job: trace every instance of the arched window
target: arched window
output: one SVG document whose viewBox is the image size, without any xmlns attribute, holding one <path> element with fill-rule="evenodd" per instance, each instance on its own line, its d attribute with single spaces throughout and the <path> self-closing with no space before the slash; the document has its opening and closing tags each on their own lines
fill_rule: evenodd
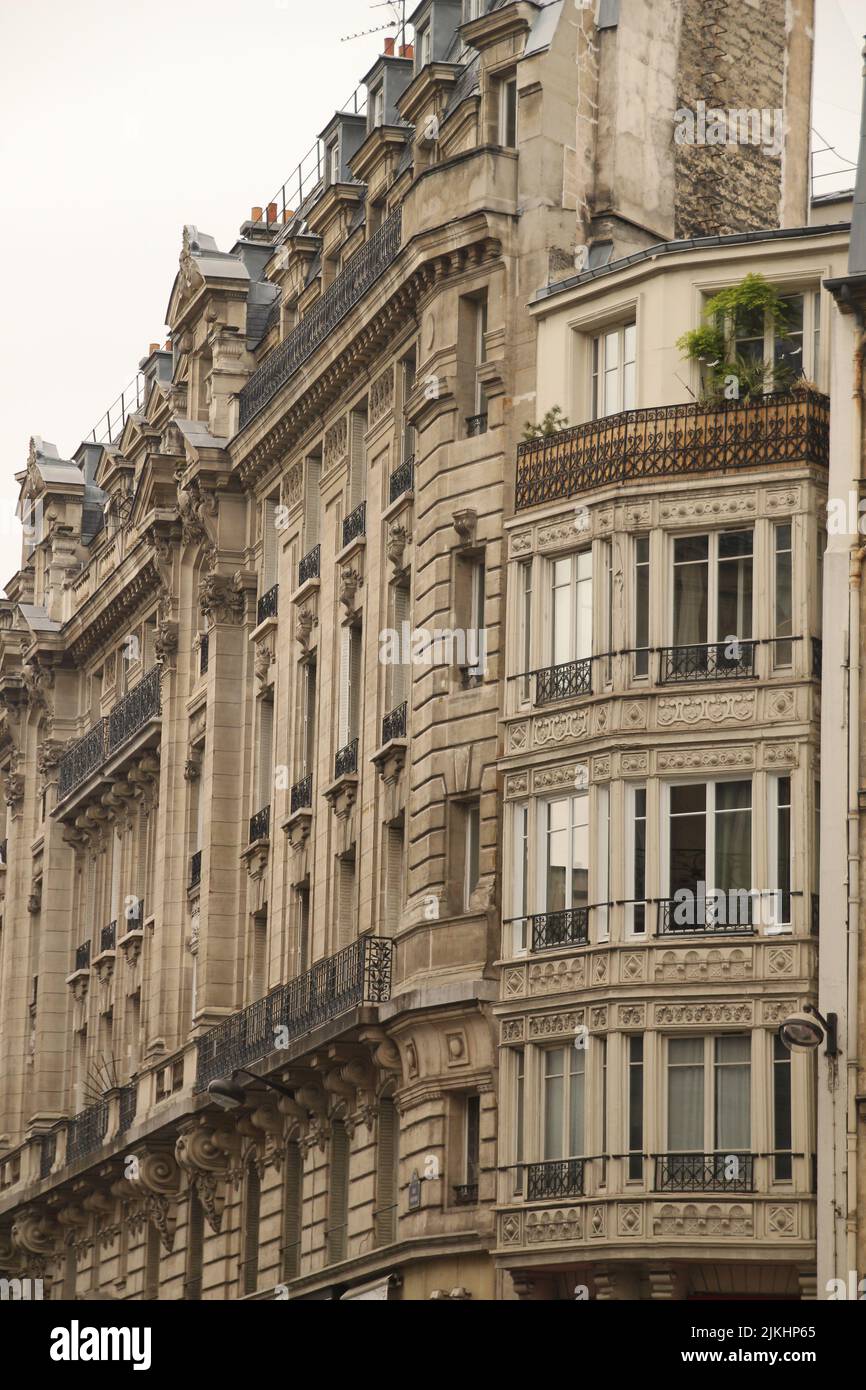
<svg viewBox="0 0 866 1390">
<path fill-rule="evenodd" d="M 242 1292 L 246 1295 L 256 1292 L 258 1283 L 261 1187 L 258 1171 L 253 1161 L 247 1165 L 245 1189 L 241 1281 Z"/>
<path fill-rule="evenodd" d="M 347 1242 L 349 1184 L 349 1138 L 344 1122 L 336 1119 L 332 1126 L 330 1161 L 327 1248 L 328 1263 L 333 1263 L 346 1258 Z"/>
<path fill-rule="evenodd" d="M 391 1096 L 380 1099 L 377 1129 L 375 1241 L 377 1247 L 391 1243 L 396 1239 L 399 1184 L 399 1125 L 396 1107 Z"/>
</svg>

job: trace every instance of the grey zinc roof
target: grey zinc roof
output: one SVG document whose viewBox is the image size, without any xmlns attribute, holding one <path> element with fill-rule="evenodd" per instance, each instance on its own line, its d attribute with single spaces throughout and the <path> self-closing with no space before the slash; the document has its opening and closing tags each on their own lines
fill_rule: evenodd
<svg viewBox="0 0 866 1390">
<path fill-rule="evenodd" d="M 247 320 L 246 325 L 248 346 L 255 347 L 265 335 L 275 314 L 279 311 L 280 292 L 278 287 L 270 282 L 261 281 L 250 284 L 247 301 Z"/>
<path fill-rule="evenodd" d="M 175 423 L 183 436 L 196 448 L 224 448 L 229 440 L 225 438 L 212 436 L 204 422 L 182 419 L 177 419 Z"/>
<path fill-rule="evenodd" d="M 37 632 L 57 632 L 61 630 L 63 624 L 48 617 L 47 609 L 43 606 L 26 604 L 18 604 L 20 613 L 32 631 Z"/>
</svg>

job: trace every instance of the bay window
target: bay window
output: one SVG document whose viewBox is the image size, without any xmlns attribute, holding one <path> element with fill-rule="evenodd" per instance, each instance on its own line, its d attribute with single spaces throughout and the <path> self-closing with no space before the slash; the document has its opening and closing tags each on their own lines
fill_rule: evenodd
<svg viewBox="0 0 866 1390">
<path fill-rule="evenodd" d="M 592 614 L 593 596 L 591 551 L 587 550 L 574 555 L 553 561 L 551 568 L 551 665 L 558 666 L 589 658 L 592 654 Z"/>
<path fill-rule="evenodd" d="M 792 666 L 793 648 L 793 570 L 792 529 L 791 522 L 774 526 L 774 629 L 773 664 L 775 668 L 783 668 Z"/>
<path fill-rule="evenodd" d="M 668 826 L 668 897 L 674 901 L 662 930 L 750 929 L 752 864 L 752 786 L 749 780 L 711 783 L 689 783 L 670 786 Z M 710 908 L 705 896 L 714 890 L 725 897 Z"/>
<path fill-rule="evenodd" d="M 550 914 L 588 907 L 589 853 L 589 797 L 586 793 L 544 803 L 541 807 L 543 852 L 541 866 L 543 876 L 541 886 L 544 913 Z"/>
<path fill-rule="evenodd" d="M 667 1136 L 668 1156 L 692 1154 L 715 1155 L 718 1159 L 712 1175 L 721 1180 L 727 1172 L 735 1181 L 743 1177 L 742 1165 L 726 1168 L 725 1157 L 740 1158 L 749 1151 L 751 1140 L 751 1039 L 749 1035 L 725 1035 L 713 1037 L 669 1038 L 667 1045 Z M 691 1171 L 687 1164 L 682 1172 Z"/>
<path fill-rule="evenodd" d="M 752 668 L 754 648 L 752 642 L 753 578 L 753 532 L 749 530 L 679 537 L 674 541 L 672 641 L 673 648 L 663 672 L 663 679 L 688 679 L 710 674 L 724 675 Z"/>
<path fill-rule="evenodd" d="M 572 1047 L 550 1049 L 544 1053 L 544 1084 L 543 1145 L 544 1161 L 550 1161 L 583 1157 L 585 1146 L 585 1106 L 586 1050 Z"/>
</svg>

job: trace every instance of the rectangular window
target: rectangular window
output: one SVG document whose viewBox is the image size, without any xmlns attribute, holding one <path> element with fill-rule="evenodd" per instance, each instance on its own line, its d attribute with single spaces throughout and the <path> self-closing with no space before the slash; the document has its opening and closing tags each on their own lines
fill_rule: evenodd
<svg viewBox="0 0 866 1390">
<path fill-rule="evenodd" d="M 717 1152 L 749 1150 L 751 1130 L 750 1104 L 751 1040 L 749 1036 L 724 1036 L 715 1039 L 714 1147 Z"/>
<path fill-rule="evenodd" d="M 377 128 L 385 124 L 385 102 L 384 85 L 379 85 L 373 94 L 371 106 L 372 108 L 372 127 Z"/>
<path fill-rule="evenodd" d="M 643 1176 L 644 1116 L 644 1042 L 642 1034 L 628 1037 L 628 1180 L 640 1180 Z"/>
<path fill-rule="evenodd" d="M 613 546 L 611 541 L 606 541 L 602 543 L 604 579 L 604 647 L 603 678 L 608 685 L 613 680 L 614 620 Z"/>
<path fill-rule="evenodd" d="M 748 1151 L 751 1140 L 751 1040 L 749 1036 L 727 1035 L 714 1038 L 672 1038 L 668 1040 L 668 1148 L 670 1153 L 709 1152 L 725 1155 Z"/>
<path fill-rule="evenodd" d="M 429 23 L 418 31 L 416 42 L 417 44 L 418 62 L 419 69 L 431 63 L 431 26 Z"/>
<path fill-rule="evenodd" d="M 545 1053 L 544 1098 L 544 1160 L 549 1161 L 584 1157 L 585 1141 L 585 1080 L 586 1050 L 573 1047 L 552 1049 Z"/>
<path fill-rule="evenodd" d="M 341 172 L 340 146 L 339 141 L 335 141 L 329 148 L 329 169 L 330 183 L 332 186 L 340 182 Z"/>
<path fill-rule="evenodd" d="M 475 417 L 485 416 L 487 412 L 487 404 L 486 389 L 483 382 L 478 374 L 478 369 L 487 361 L 486 337 L 488 325 L 488 302 L 486 293 L 475 304 L 475 357 L 476 371 L 475 394 Z"/>
<path fill-rule="evenodd" d="M 360 727 L 362 650 L 362 630 L 355 625 L 341 629 L 341 659 L 339 705 L 338 748 L 343 750 L 358 737 Z"/>
<path fill-rule="evenodd" d="M 588 550 L 553 561 L 550 570 L 551 636 L 551 664 L 556 667 L 592 657 L 593 631 L 592 615 L 593 596 L 592 553 Z"/>
<path fill-rule="evenodd" d="M 635 587 L 634 600 L 635 605 L 634 614 L 634 673 L 636 677 L 645 677 L 649 675 L 650 619 L 650 544 L 649 537 L 638 537 L 634 543 L 634 583 Z"/>
<path fill-rule="evenodd" d="M 514 808 L 514 825 L 512 914 L 513 939 L 512 948 L 515 954 L 523 954 L 528 948 L 528 867 L 529 845 L 529 807 L 524 804 Z"/>
<path fill-rule="evenodd" d="M 541 886 L 543 901 L 542 912 L 551 913 L 587 907 L 589 902 L 588 891 L 589 869 L 589 798 L 587 794 L 580 794 L 572 797 L 544 803 L 541 808 L 543 844 L 544 848 L 541 867 L 543 878 Z"/>
<path fill-rule="evenodd" d="M 464 876 L 463 909 L 466 912 L 470 911 L 471 897 L 478 885 L 480 874 L 480 802 L 473 802 L 464 807 Z"/>
<path fill-rule="evenodd" d="M 465 1182 L 468 1186 L 477 1187 L 479 1178 L 480 1158 L 480 1096 L 467 1096 L 466 1103 L 465 1128 Z"/>
<path fill-rule="evenodd" d="M 320 486 L 322 463 L 320 456 L 310 456 L 306 462 L 304 509 L 304 553 L 305 557 L 320 541 Z"/>
<path fill-rule="evenodd" d="M 726 925 L 749 925 L 752 918 L 750 897 L 752 886 L 752 789 L 750 781 L 700 784 L 694 783 L 670 786 L 669 819 L 669 896 L 673 898 L 684 890 L 693 896 L 696 912 L 695 925 L 705 925 L 701 917 L 701 884 L 707 891 L 716 890 L 726 894 Z"/>
<path fill-rule="evenodd" d="M 668 1043 L 668 1148 L 671 1153 L 703 1151 L 705 1126 L 704 1105 L 705 1070 L 704 1065 L 704 1040 L 700 1038 L 671 1038 Z"/>
<path fill-rule="evenodd" d="M 674 543 L 673 620 L 673 643 L 674 647 L 703 646 L 715 642 L 727 644 L 735 639 L 748 640 L 752 635 L 753 532 L 746 531 L 677 538 Z M 717 657 L 719 665 L 730 658 L 725 650 L 719 650 Z"/>
<path fill-rule="evenodd" d="M 316 660 L 306 662 L 302 669 L 303 673 L 302 714 L 303 721 L 302 732 L 301 761 L 302 779 L 311 775 L 314 769 L 315 757 L 316 716 L 317 698 L 317 667 Z"/>
<path fill-rule="evenodd" d="M 592 341 L 592 419 L 599 419 L 636 407 L 636 323 L 630 323 L 596 336 Z"/>
<path fill-rule="evenodd" d="M 277 519 L 278 498 L 265 500 L 262 509 L 262 572 L 260 584 L 260 597 L 269 592 L 278 582 Z"/>
<path fill-rule="evenodd" d="M 596 909 L 596 938 L 600 941 L 609 939 L 610 917 L 610 786 L 602 785 L 597 790 L 597 829 L 598 879 L 595 897 L 598 905 Z"/>
<path fill-rule="evenodd" d="M 338 949 L 343 949 L 351 944 L 356 938 L 358 934 L 356 926 L 356 862 L 354 852 L 350 854 L 338 856 L 337 861 L 336 929 L 335 936 Z"/>
<path fill-rule="evenodd" d="M 778 1036 L 774 1036 L 773 1069 L 773 1117 L 774 1177 L 775 1181 L 790 1181 L 793 1175 L 792 1140 L 792 1101 L 791 1054 Z"/>
<path fill-rule="evenodd" d="M 499 144 L 508 149 L 515 149 L 517 145 L 517 78 L 513 76 L 503 80 L 500 84 L 499 103 Z"/>
<path fill-rule="evenodd" d="M 259 703 L 259 736 L 257 804 L 254 809 L 255 813 L 270 806 L 273 781 L 274 705 L 271 699 L 261 699 Z"/>
<path fill-rule="evenodd" d="M 793 576 L 792 526 L 790 522 L 774 526 L 775 552 L 774 595 L 774 632 L 773 663 L 775 668 L 791 667 L 793 658 Z"/>
<path fill-rule="evenodd" d="M 515 1049 L 516 1077 L 515 1114 L 515 1164 L 516 1162 L 514 1191 L 517 1195 L 523 1191 L 523 1167 L 525 1148 L 524 1134 L 525 1116 L 525 1053 L 524 1048 Z"/>
<path fill-rule="evenodd" d="M 402 379 L 401 388 L 403 430 L 402 463 L 415 456 L 416 446 L 416 434 L 415 429 L 408 416 L 407 405 L 415 386 L 416 378 L 416 355 L 414 350 L 402 359 L 401 368 Z"/>
<path fill-rule="evenodd" d="M 643 935 L 646 931 L 646 865 L 647 843 L 647 792 L 645 787 L 636 787 L 631 790 L 632 806 L 631 847 L 631 876 L 630 895 L 632 899 L 630 917 L 631 932 L 635 935 Z"/>
<path fill-rule="evenodd" d="M 775 841 L 776 877 L 776 906 L 779 914 L 774 925 L 789 925 L 791 920 L 792 858 L 791 817 L 792 813 L 791 796 L 791 777 L 779 777 L 775 779 L 776 795 L 776 818 L 775 833 L 770 839 Z"/>
<path fill-rule="evenodd" d="M 532 561 L 521 562 L 518 568 L 519 576 L 518 588 L 520 605 L 518 619 L 519 662 L 521 674 L 519 685 L 519 698 L 522 703 L 528 703 L 531 699 L 532 645 Z"/>
</svg>

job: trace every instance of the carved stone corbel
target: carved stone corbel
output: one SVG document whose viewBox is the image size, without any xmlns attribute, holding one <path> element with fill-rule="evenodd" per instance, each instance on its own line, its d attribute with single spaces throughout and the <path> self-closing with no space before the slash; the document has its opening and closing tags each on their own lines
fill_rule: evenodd
<svg viewBox="0 0 866 1390">
<path fill-rule="evenodd" d="M 459 536 L 459 544 L 463 547 L 471 547 L 475 542 L 477 526 L 477 512 L 473 509 L 465 508 L 454 511 L 452 519 L 454 528 Z"/>
<path fill-rule="evenodd" d="M 212 1117 L 200 1115 L 184 1123 L 175 1145 L 175 1156 L 179 1165 L 186 1173 L 202 1205 L 207 1222 L 216 1235 L 220 1233 L 226 1197 L 226 1185 L 229 1175 L 229 1151 L 240 1152 L 241 1142 L 238 1135 L 217 1127 Z"/>
</svg>

